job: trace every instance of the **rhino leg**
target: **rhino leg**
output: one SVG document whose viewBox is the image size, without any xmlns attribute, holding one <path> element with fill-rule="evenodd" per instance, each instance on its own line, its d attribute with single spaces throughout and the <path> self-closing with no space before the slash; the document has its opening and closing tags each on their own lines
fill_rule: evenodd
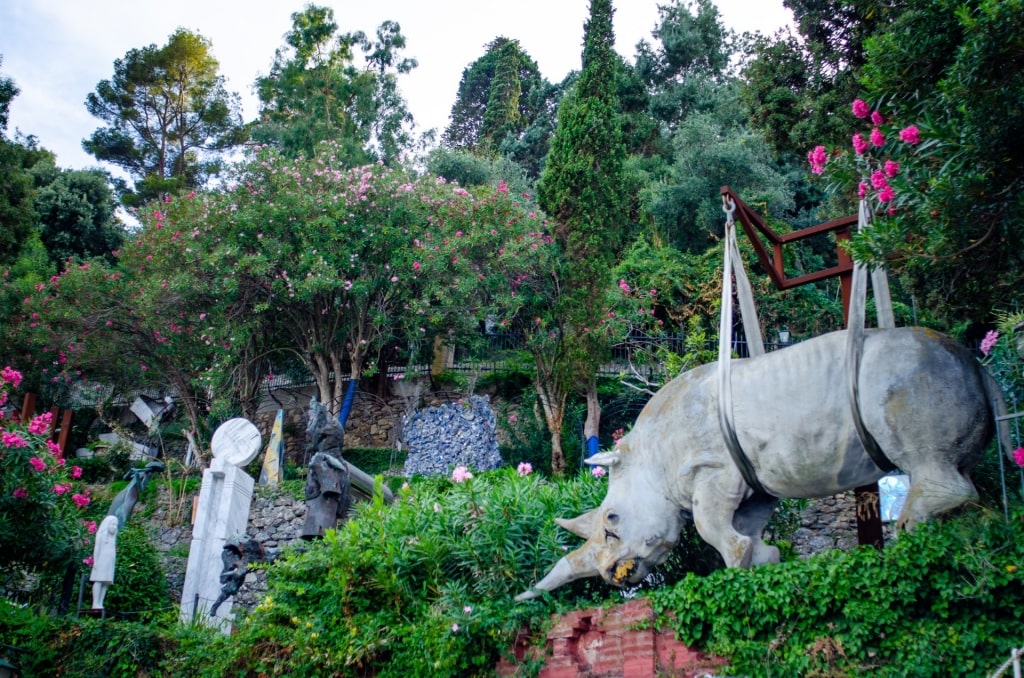
<svg viewBox="0 0 1024 678">
<path fill-rule="evenodd" d="M 753 549 L 751 559 L 751 565 L 757 565 L 780 562 L 780 556 L 778 548 L 764 542 L 762 536 L 766 526 L 779 503 L 778 498 L 760 495 L 748 499 L 742 502 L 733 519 L 733 526 L 738 532 L 751 538 Z"/>
<path fill-rule="evenodd" d="M 897 524 L 898 528 L 910 531 L 919 523 L 966 503 L 978 499 L 978 493 L 972 482 L 953 465 L 936 465 L 913 469 L 911 473 L 911 482 L 905 503 Z"/>
<path fill-rule="evenodd" d="M 692 512 L 695 526 L 700 536 L 720 553 L 727 567 L 750 567 L 754 551 L 754 539 L 736 530 L 733 521 L 742 498 L 742 483 L 728 483 L 732 486 L 728 490 L 720 483 L 712 481 L 706 482 L 696 479 L 692 502 Z"/>
</svg>

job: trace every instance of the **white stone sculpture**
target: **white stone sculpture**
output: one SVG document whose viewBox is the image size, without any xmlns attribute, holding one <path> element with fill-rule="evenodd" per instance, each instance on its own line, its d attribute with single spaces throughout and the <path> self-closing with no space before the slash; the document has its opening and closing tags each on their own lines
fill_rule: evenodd
<svg viewBox="0 0 1024 678">
<path fill-rule="evenodd" d="M 261 436 L 252 422 L 239 418 L 229 420 L 220 426 L 214 434 L 211 443 L 213 458 L 209 468 L 204 471 L 193 530 L 193 534 L 181 603 L 181 618 L 185 623 L 195 619 L 211 623 L 226 633 L 230 632 L 233 616 L 231 601 L 226 601 L 216 609 L 214 615 L 208 614 L 221 592 L 222 553 L 227 539 L 246 532 L 252 493 L 256 481 L 241 469 L 255 459 L 261 447 Z"/>
<path fill-rule="evenodd" d="M 118 532 L 118 518 L 113 515 L 107 515 L 102 521 L 96 532 L 93 554 L 93 564 L 90 579 L 93 583 L 93 598 L 92 609 L 103 609 L 105 596 L 114 579 L 116 559 L 116 544 Z"/>
</svg>

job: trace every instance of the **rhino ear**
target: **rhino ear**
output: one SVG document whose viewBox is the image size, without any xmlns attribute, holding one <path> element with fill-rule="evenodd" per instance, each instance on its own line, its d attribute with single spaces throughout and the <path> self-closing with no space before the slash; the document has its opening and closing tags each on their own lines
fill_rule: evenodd
<svg viewBox="0 0 1024 678">
<path fill-rule="evenodd" d="M 602 452 L 594 455 L 584 460 L 586 464 L 591 465 L 609 466 L 609 467 L 617 465 L 621 459 L 618 451 L 611 451 L 609 452 Z"/>
<path fill-rule="evenodd" d="M 555 518 L 556 524 L 584 539 L 589 539 L 592 534 L 597 514 L 597 508 L 572 519 Z"/>
</svg>

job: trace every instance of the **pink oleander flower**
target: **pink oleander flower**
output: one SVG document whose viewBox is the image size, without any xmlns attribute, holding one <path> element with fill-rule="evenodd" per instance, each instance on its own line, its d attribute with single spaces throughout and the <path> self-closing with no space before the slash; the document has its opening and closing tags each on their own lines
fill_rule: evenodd
<svg viewBox="0 0 1024 678">
<path fill-rule="evenodd" d="M 71 490 L 71 485 L 67 484 L 55 483 L 51 489 L 52 492 L 58 495 L 62 495 L 67 492 Z"/>
<path fill-rule="evenodd" d="M 45 470 L 46 464 L 44 460 L 40 458 L 36 457 L 32 457 L 29 461 L 30 464 L 37 472 Z"/>
<path fill-rule="evenodd" d="M 860 118 L 864 118 L 869 115 L 870 109 L 867 103 L 860 99 L 855 99 L 852 104 L 852 112 L 855 117 Z"/>
<path fill-rule="evenodd" d="M 980 350 L 984 356 L 988 356 L 996 344 L 1000 336 L 998 332 L 994 330 L 988 330 L 980 345 Z"/>
<path fill-rule="evenodd" d="M 16 388 L 19 386 L 22 380 L 22 374 L 9 366 L 6 366 L 0 373 L 0 379 Z"/>
<path fill-rule="evenodd" d="M 414 270 L 420 270 L 421 266 L 422 265 L 418 262 L 413 262 L 413 264 L 412 266 Z"/>
<path fill-rule="evenodd" d="M 89 504 L 91 500 L 89 496 L 77 493 L 72 495 L 72 500 L 76 505 L 79 509 L 83 509 Z"/>
<path fill-rule="evenodd" d="M 463 611 L 466 614 L 471 614 L 473 610 L 472 606 L 466 605 L 468 606 L 464 606 Z"/>
<path fill-rule="evenodd" d="M 822 174 L 827 163 L 828 157 L 824 146 L 819 145 L 809 152 L 807 156 L 813 174 Z"/>
<path fill-rule="evenodd" d="M 631 293 L 631 289 L 624 279 L 620 279 L 618 285 L 621 290 L 627 294 Z"/>
<path fill-rule="evenodd" d="M 459 623 L 453 623 L 451 627 L 452 633 L 456 633 L 458 632 L 460 628 L 458 624 Z"/>
<path fill-rule="evenodd" d="M 62 458 L 63 453 L 59 445 L 55 442 L 51 440 L 47 440 L 46 445 L 51 455 L 58 459 Z"/>
<path fill-rule="evenodd" d="M 49 411 L 33 418 L 29 424 L 28 429 L 29 433 L 36 435 L 45 435 L 48 431 L 52 422 L 53 416 Z"/>
<path fill-rule="evenodd" d="M 853 135 L 852 140 L 852 144 L 856 154 L 862 156 L 869 146 L 869 142 L 864 139 L 862 135 L 858 132 Z"/>
<path fill-rule="evenodd" d="M 1019 447 L 1013 451 L 1012 455 L 1015 462 L 1018 466 L 1024 467 L 1024 447 Z"/>
<path fill-rule="evenodd" d="M 868 187 L 866 183 L 862 181 L 858 186 L 858 198 L 863 199 L 867 196 Z"/>
<path fill-rule="evenodd" d="M 89 520 L 83 520 L 82 522 L 86 529 L 88 534 L 94 534 L 97 530 L 97 525 L 95 521 Z"/>
<path fill-rule="evenodd" d="M 877 126 L 881 126 L 885 122 L 885 118 L 877 111 L 873 111 L 870 116 L 871 121 L 873 125 Z"/>
<path fill-rule="evenodd" d="M 15 498 L 22 499 L 27 497 L 28 495 L 27 489 L 23 487 L 19 487 L 13 491 L 13 495 Z"/>
<path fill-rule="evenodd" d="M 88 556 L 82 560 L 83 564 L 91 567 L 94 563 L 94 559 L 92 556 Z"/>
<path fill-rule="evenodd" d="M 891 202 L 894 198 L 894 192 L 891 186 L 887 185 L 879 192 L 878 197 L 879 201 L 885 203 Z"/>
<path fill-rule="evenodd" d="M 886 140 L 884 135 L 879 128 L 876 127 L 871 130 L 870 136 L 869 134 L 872 145 L 878 147 L 884 146 Z"/>
<path fill-rule="evenodd" d="M 596 478 L 600 478 L 604 477 L 607 473 L 604 467 L 600 466 L 594 466 L 591 470 L 592 475 Z"/>
<path fill-rule="evenodd" d="M 888 185 L 887 179 L 884 173 L 879 170 L 877 170 L 871 174 L 870 180 L 871 186 L 877 190 L 882 189 Z"/>
<path fill-rule="evenodd" d="M 892 178 L 896 176 L 899 172 L 900 167 L 900 163 L 892 160 L 887 160 L 884 164 L 883 171 L 887 177 Z"/>
<path fill-rule="evenodd" d="M 0 440 L 5 447 L 12 448 L 20 448 L 28 446 L 28 442 L 23 439 L 17 432 L 3 432 L 0 436 Z"/>
<path fill-rule="evenodd" d="M 459 465 L 453 470 L 452 477 L 452 481 L 459 483 L 472 479 L 473 476 L 466 466 Z"/>
<path fill-rule="evenodd" d="M 73 479 L 79 479 L 82 475 L 82 471 L 81 467 L 73 466 L 70 473 L 70 477 Z"/>
<path fill-rule="evenodd" d="M 521 462 L 517 468 L 517 472 L 519 476 L 524 477 L 532 473 L 533 469 L 531 464 L 528 462 Z"/>
<path fill-rule="evenodd" d="M 899 136 L 902 141 L 914 145 L 920 142 L 919 131 L 915 125 L 910 125 L 899 132 Z"/>
</svg>

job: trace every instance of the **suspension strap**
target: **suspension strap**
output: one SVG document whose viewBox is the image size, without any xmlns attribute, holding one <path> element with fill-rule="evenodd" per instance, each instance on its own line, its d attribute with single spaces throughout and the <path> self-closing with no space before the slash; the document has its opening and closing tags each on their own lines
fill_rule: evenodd
<svg viewBox="0 0 1024 678">
<path fill-rule="evenodd" d="M 863 264 L 854 262 L 847 333 L 847 371 L 849 398 L 854 425 L 863 447 L 876 466 L 884 472 L 895 471 L 896 467 L 887 457 L 862 420 L 859 399 L 859 378 L 865 331 L 867 271 Z M 879 328 L 895 328 L 894 314 L 885 271 L 881 266 L 871 271 L 872 285 L 876 303 Z M 871 220 L 870 209 L 866 200 L 861 199 L 859 209 L 859 229 L 868 228 Z"/>
<path fill-rule="evenodd" d="M 729 196 L 723 196 L 723 210 L 726 214 L 724 257 L 722 281 L 722 295 L 719 334 L 718 389 L 719 400 L 718 409 L 720 428 L 729 453 L 747 485 L 758 495 L 769 495 L 757 477 L 755 470 L 749 458 L 743 451 L 738 439 L 735 427 L 731 386 L 731 335 L 733 315 L 732 298 L 732 275 L 736 275 L 738 296 L 750 353 L 752 357 L 763 355 L 764 347 L 753 299 L 752 291 L 739 254 L 734 221 L 735 204 Z"/>
</svg>

